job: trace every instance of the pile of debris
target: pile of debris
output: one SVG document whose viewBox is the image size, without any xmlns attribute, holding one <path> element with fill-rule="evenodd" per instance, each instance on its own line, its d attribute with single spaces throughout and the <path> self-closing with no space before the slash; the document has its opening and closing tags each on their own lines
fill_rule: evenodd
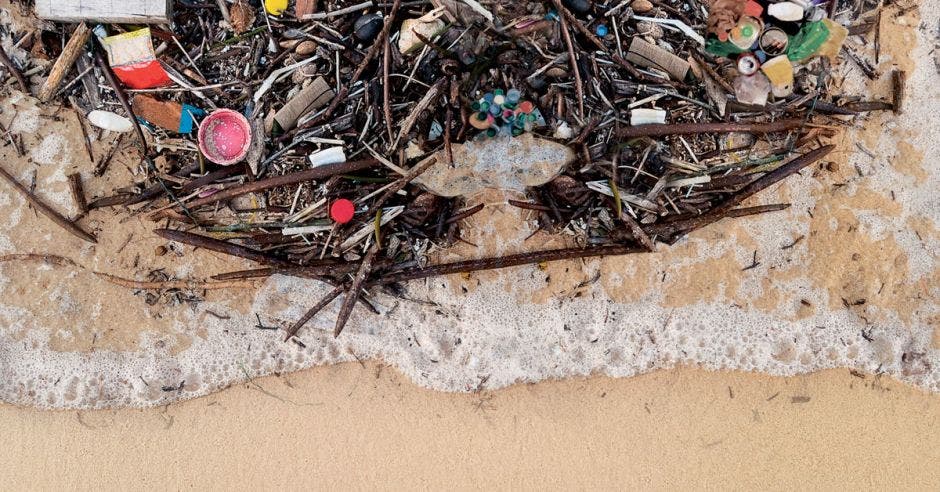
<svg viewBox="0 0 940 492">
<path fill-rule="evenodd" d="M 834 92 L 829 73 L 847 40 L 877 31 L 878 5 L 864 0 L 824 4 L 814 1 L 700 0 L 561 0 L 510 2 L 466 0 L 349 1 L 343 0 L 236 0 L 159 2 L 84 0 L 35 0 L 38 17 L 58 21 L 46 32 L 0 33 L 28 58 L 2 61 L 23 91 L 30 92 L 30 75 L 42 83 L 36 95 L 41 101 L 68 100 L 115 150 L 133 140 L 140 152 L 140 181 L 87 203 L 87 211 L 115 206 L 173 225 L 154 232 L 167 239 L 256 261 L 264 268 L 216 275 L 218 281 L 282 274 L 318 279 L 335 288 L 287 331 L 289 338 L 323 307 L 345 292 L 335 332 L 338 336 L 361 294 L 380 287 L 394 294 L 396 283 L 431 276 L 564 259 L 653 251 L 717 220 L 784 209 L 786 204 L 740 208 L 745 199 L 824 157 L 833 147 L 822 143 L 862 111 L 899 110 L 904 74 L 894 70 L 895 93 L 887 103 Z M 529 199 L 509 204 L 538 212 L 540 229 L 570 234 L 582 246 L 429 266 L 428 253 L 461 240 L 460 223 L 484 206 L 467 207 L 465 197 L 488 186 L 523 189 Z M 5 172 L 3 176 L 67 230 L 91 242 L 94 236 L 47 206 Z M 95 167 L 84 179 L 102 177 L 113 154 L 94 157 Z M 871 77 L 879 76 L 861 54 L 849 56 Z M 75 177 L 75 197 L 84 204 L 80 178 Z"/>
</svg>

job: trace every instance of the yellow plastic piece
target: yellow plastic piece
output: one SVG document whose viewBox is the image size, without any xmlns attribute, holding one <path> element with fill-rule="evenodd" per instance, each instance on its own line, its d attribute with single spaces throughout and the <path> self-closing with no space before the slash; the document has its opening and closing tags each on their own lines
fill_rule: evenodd
<svg viewBox="0 0 940 492">
<path fill-rule="evenodd" d="M 289 0 L 264 0 L 265 8 L 267 12 L 273 15 L 279 15 L 288 8 Z"/>
<path fill-rule="evenodd" d="M 833 61 L 837 58 L 843 44 L 848 35 L 848 29 L 841 25 L 826 18 L 821 20 L 829 30 L 830 35 L 826 40 L 819 48 L 814 55 L 829 57 L 828 58 Z"/>
</svg>

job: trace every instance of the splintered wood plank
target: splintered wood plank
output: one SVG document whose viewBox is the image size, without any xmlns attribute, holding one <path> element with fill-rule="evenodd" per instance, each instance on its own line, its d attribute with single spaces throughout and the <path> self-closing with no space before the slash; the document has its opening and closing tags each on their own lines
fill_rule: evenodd
<svg viewBox="0 0 940 492">
<path fill-rule="evenodd" d="M 35 0 L 35 12 L 38 18 L 61 21 L 73 22 L 92 20 L 114 23 L 169 23 L 172 13 L 172 0 Z"/>
</svg>

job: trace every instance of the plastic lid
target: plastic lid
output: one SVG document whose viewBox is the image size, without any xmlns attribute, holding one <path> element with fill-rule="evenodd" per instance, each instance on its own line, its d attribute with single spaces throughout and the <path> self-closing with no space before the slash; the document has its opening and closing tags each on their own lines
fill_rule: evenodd
<svg viewBox="0 0 940 492">
<path fill-rule="evenodd" d="M 741 34 L 745 37 L 749 37 L 753 35 L 754 31 L 754 30 L 753 26 L 749 25 L 745 25 L 741 27 Z"/>
<path fill-rule="evenodd" d="M 330 216 L 336 223 L 343 224 L 350 222 L 354 216 L 355 208 L 353 202 L 345 198 L 341 198 L 333 202 L 330 208 Z"/>
</svg>

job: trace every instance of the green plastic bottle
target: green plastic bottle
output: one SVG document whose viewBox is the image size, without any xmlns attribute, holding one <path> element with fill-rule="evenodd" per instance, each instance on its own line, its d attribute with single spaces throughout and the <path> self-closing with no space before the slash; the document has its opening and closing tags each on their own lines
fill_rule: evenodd
<svg viewBox="0 0 940 492">
<path fill-rule="evenodd" d="M 794 62 L 801 62 L 809 58 L 815 54 L 830 36 L 830 31 L 825 22 L 821 21 L 816 21 L 805 24 L 799 32 L 790 39 L 787 50 L 787 57 Z"/>
<path fill-rule="evenodd" d="M 748 51 L 740 48 L 733 43 L 729 41 L 722 42 L 715 37 L 709 37 L 706 42 L 705 50 L 710 54 L 721 57 L 729 57 L 729 55 L 738 54 Z"/>
</svg>

